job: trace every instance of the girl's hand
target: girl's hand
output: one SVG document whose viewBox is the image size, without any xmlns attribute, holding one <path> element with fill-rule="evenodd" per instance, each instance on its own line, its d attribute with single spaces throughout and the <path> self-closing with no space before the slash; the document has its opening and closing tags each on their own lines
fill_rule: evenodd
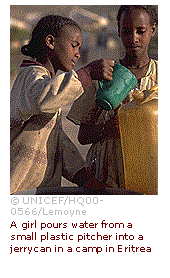
<svg viewBox="0 0 170 278">
<path fill-rule="evenodd" d="M 74 183 L 81 187 L 82 187 L 96 191 L 102 190 L 108 188 L 108 187 L 112 188 L 113 187 L 105 183 L 95 179 L 91 174 L 88 169 L 84 167 L 85 168 L 80 169 L 75 175 L 72 181 Z M 116 187 L 116 184 L 115 185 Z"/>
<path fill-rule="evenodd" d="M 110 185 L 95 179 L 96 178 L 90 177 L 92 178 L 88 178 L 86 182 L 83 185 L 84 188 L 90 189 L 96 191 L 96 192 L 102 190 L 109 188 L 113 189 L 113 187 L 117 188 L 117 186 L 113 181 L 113 186 Z"/>
<path fill-rule="evenodd" d="M 112 80 L 112 75 L 114 66 L 114 62 L 112 60 L 100 59 L 101 60 L 96 60 L 88 64 L 85 68 L 88 72 L 93 80 L 100 80 L 104 79 L 108 80 Z"/>
</svg>

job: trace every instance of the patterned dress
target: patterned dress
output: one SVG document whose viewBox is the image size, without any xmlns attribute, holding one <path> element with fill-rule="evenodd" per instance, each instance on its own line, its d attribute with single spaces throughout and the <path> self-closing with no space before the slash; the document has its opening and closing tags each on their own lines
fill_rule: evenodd
<svg viewBox="0 0 170 278">
<path fill-rule="evenodd" d="M 11 195 L 22 190 L 33 189 L 39 186 L 61 186 L 61 176 L 71 181 L 76 173 L 84 166 L 84 161 L 80 154 L 75 146 L 62 129 L 61 116 L 61 107 L 72 102 L 84 92 L 76 73 L 72 71 L 65 73 L 58 71 L 56 75 L 52 78 L 49 71 L 39 63 L 26 60 L 22 64 L 11 91 L 11 98 L 10 102 L 11 106 L 10 112 L 11 130 L 10 128 L 11 142 L 10 147 L 11 151 L 10 160 L 10 189 Z"/>
</svg>

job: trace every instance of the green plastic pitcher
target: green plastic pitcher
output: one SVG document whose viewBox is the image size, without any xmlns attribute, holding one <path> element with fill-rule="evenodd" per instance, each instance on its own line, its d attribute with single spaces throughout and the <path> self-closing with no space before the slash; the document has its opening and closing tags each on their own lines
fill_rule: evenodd
<svg viewBox="0 0 170 278">
<path fill-rule="evenodd" d="M 127 96 L 129 94 L 131 90 L 135 88 L 137 84 L 137 80 L 136 77 L 132 74 L 130 70 L 123 66 L 119 64 L 115 64 L 114 66 L 113 73 L 113 80 L 111 81 L 105 80 L 99 81 L 99 88 L 96 95 L 96 103 L 104 109 L 107 110 L 113 110 L 117 108 L 120 104 Z"/>
</svg>

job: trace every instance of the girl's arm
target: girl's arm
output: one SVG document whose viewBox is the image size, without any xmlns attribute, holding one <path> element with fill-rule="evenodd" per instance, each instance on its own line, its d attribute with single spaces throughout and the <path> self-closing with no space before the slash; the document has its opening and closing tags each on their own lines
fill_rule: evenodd
<svg viewBox="0 0 170 278">
<path fill-rule="evenodd" d="M 43 67 L 29 67 L 26 69 L 21 69 L 14 83 L 13 87 L 11 91 L 11 106 L 12 108 L 11 113 L 11 117 L 15 117 L 16 111 L 18 116 L 25 121 L 33 115 L 44 113 L 53 114 L 57 112 L 59 108 L 72 102 L 80 96 L 83 92 L 83 88 L 81 83 L 78 79 L 77 75 L 74 71 L 63 73 L 58 73 L 52 78 L 47 70 Z"/>
<path fill-rule="evenodd" d="M 33 82 L 34 83 L 32 87 L 28 87 L 29 94 L 30 98 L 41 112 L 46 113 L 56 113 L 59 108 L 68 104 L 72 102 L 80 96 L 83 92 L 82 84 L 81 83 L 78 79 L 77 74 L 73 71 L 69 71 L 71 72 L 61 73 L 56 74 L 52 79 L 50 79 L 44 78 L 44 82 L 40 78 L 37 83 L 37 84 Z"/>
<path fill-rule="evenodd" d="M 113 137 L 118 136 L 119 132 L 118 122 L 117 111 L 115 111 L 115 113 L 113 117 L 108 121 L 104 124 L 96 124 L 97 121 L 102 111 L 103 110 L 98 107 L 94 113 L 90 116 L 91 120 L 87 123 L 82 123 L 80 126 L 78 137 L 78 141 L 83 145 L 94 143 L 98 142 L 106 137 Z M 112 75 L 114 66 L 114 62 L 110 60 L 101 59 L 92 62 L 83 68 L 77 71 L 78 77 L 81 82 L 84 89 L 85 89 L 90 85 L 92 84 L 92 80 L 101 80 L 103 79 L 112 80 Z"/>
<path fill-rule="evenodd" d="M 105 123 L 99 124 L 95 124 L 95 122 L 87 123 L 89 124 L 83 124 L 83 122 L 80 126 L 78 137 L 78 141 L 83 145 L 94 143 L 96 143 L 107 137 L 108 138 L 113 138 L 119 136 L 119 129 L 118 118 L 117 113 L 115 113 L 112 118 Z"/>
<path fill-rule="evenodd" d="M 81 82 L 84 89 L 90 85 L 91 83 L 92 85 L 92 80 L 100 80 L 104 79 L 108 80 L 112 80 L 112 75 L 114 66 L 114 62 L 110 60 L 102 59 L 98 60 L 96 60 L 90 63 L 86 66 L 82 68 L 77 71 L 78 77 Z"/>
</svg>

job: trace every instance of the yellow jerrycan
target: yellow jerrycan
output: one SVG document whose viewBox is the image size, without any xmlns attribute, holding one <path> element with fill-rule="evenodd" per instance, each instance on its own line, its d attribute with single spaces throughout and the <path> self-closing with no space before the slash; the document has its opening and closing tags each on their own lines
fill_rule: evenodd
<svg viewBox="0 0 170 278">
<path fill-rule="evenodd" d="M 126 189 L 150 195 L 158 195 L 158 86 L 156 85 L 149 91 L 145 91 L 135 90 L 133 94 L 134 100 L 128 103 L 121 106 L 118 112 L 122 149 L 124 169 L 125 181 L 125 185 Z"/>
</svg>

